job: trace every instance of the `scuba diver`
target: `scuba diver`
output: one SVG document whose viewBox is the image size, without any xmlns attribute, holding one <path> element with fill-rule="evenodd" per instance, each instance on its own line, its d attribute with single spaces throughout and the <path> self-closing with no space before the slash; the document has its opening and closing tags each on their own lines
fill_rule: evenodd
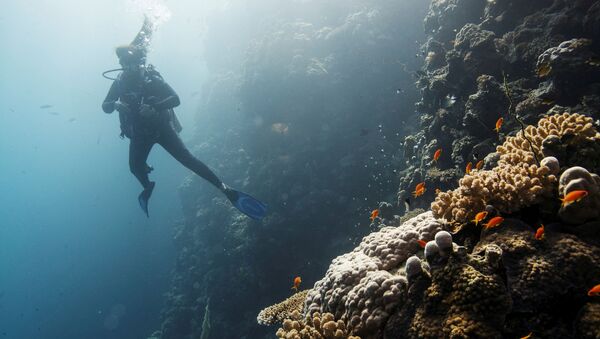
<svg viewBox="0 0 600 339">
<path fill-rule="evenodd" d="M 143 191 L 139 194 L 138 199 L 141 208 L 149 218 L 148 203 L 156 183 L 149 180 L 149 173 L 154 169 L 145 162 L 154 144 L 158 143 L 172 156 L 182 164 L 223 192 L 236 208 L 253 219 L 261 219 L 266 213 L 266 205 L 251 196 L 228 187 L 201 161 L 192 155 L 178 135 L 182 128 L 178 121 L 173 109 L 181 103 L 177 94 L 165 81 L 152 65 L 146 65 L 147 48 L 154 28 L 150 20 L 145 18 L 143 26 L 131 44 L 117 47 L 116 52 L 121 68 L 104 72 L 102 76 L 114 80 L 102 105 L 104 113 L 119 112 L 121 138 L 130 138 L 129 155 L 129 166 L 131 171 L 143 187 Z M 117 71 L 123 71 L 115 78 L 110 78 L 105 74 Z"/>
</svg>

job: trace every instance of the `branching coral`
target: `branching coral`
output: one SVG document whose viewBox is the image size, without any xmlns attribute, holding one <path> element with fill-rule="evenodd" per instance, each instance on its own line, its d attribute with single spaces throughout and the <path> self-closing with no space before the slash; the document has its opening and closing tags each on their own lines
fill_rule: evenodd
<svg viewBox="0 0 600 339">
<path fill-rule="evenodd" d="M 497 151 L 500 156 L 497 166 L 490 170 L 476 171 L 469 175 L 464 176 L 459 182 L 459 187 L 452 191 L 440 193 L 431 205 L 433 216 L 451 221 L 457 226 L 472 219 L 477 212 L 484 210 L 486 205 L 490 204 L 503 213 L 515 212 L 523 207 L 537 203 L 544 197 L 550 197 L 554 195 L 553 188 L 557 178 L 549 167 L 543 165 L 537 166 L 531 149 L 539 155 L 543 155 L 542 148 L 545 139 L 555 137 L 573 136 L 575 140 L 599 140 L 600 136 L 593 126 L 591 118 L 576 114 L 565 113 L 543 118 L 539 122 L 537 127 L 529 126 L 525 129 L 525 138 L 522 131 L 518 133 L 513 137 L 508 137 L 502 145 L 497 147 Z M 531 147 L 527 139 L 531 140 Z"/>
<path fill-rule="evenodd" d="M 264 325 L 271 325 L 277 323 L 282 323 L 286 319 L 290 318 L 293 312 L 302 312 L 306 296 L 310 290 L 305 290 L 294 294 L 280 303 L 270 306 L 262 310 L 257 317 L 257 323 Z"/>
<path fill-rule="evenodd" d="M 332 314 L 328 313 L 324 313 L 323 315 L 316 313 L 311 316 L 307 316 L 304 320 L 301 319 L 301 315 L 299 312 L 295 311 L 290 318 L 285 320 L 282 327 L 276 332 L 277 338 L 294 339 L 360 339 L 360 337 L 349 335 L 345 323 L 341 320 L 335 320 Z"/>
</svg>

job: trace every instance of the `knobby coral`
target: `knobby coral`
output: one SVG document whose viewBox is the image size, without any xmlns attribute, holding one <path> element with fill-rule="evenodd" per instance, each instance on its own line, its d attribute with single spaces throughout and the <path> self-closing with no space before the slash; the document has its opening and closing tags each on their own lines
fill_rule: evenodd
<svg viewBox="0 0 600 339">
<path fill-rule="evenodd" d="M 334 259 L 324 278 L 317 282 L 306 298 L 306 313 L 330 312 L 337 318 L 346 321 L 353 334 L 367 337 L 378 331 L 389 316 L 392 309 L 403 302 L 408 284 L 403 269 L 404 264 L 409 257 L 419 250 L 418 240 L 432 240 L 436 232 L 442 230 L 444 226 L 439 221 L 432 217 L 431 212 L 425 212 L 397 227 L 386 227 L 365 237 L 359 246 L 352 251 Z"/>
<path fill-rule="evenodd" d="M 331 313 L 325 313 L 322 315 L 318 313 L 313 314 L 312 316 L 308 315 L 303 320 L 299 312 L 295 311 L 290 318 L 285 320 L 283 323 L 283 327 L 278 330 L 276 334 L 278 338 L 293 339 L 360 339 L 360 337 L 349 335 L 344 321 L 340 320 L 336 321 Z"/>
<path fill-rule="evenodd" d="M 581 201 L 575 203 L 563 204 L 558 213 L 560 218 L 564 221 L 573 224 L 582 223 L 588 220 L 600 217 L 600 177 L 596 174 L 590 173 L 584 168 L 576 166 L 564 171 L 561 175 L 559 181 L 559 193 L 562 198 L 569 193 L 576 190 L 584 190 L 588 192 L 588 196 L 584 197 Z"/>
</svg>

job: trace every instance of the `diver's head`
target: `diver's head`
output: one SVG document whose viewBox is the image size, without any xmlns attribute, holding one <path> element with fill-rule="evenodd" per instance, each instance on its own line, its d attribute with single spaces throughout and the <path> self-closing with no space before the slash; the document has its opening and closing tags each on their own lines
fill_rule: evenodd
<svg viewBox="0 0 600 339">
<path fill-rule="evenodd" d="M 143 48 L 132 45 L 124 45 L 116 48 L 116 53 L 119 59 L 119 62 L 125 72 L 134 72 L 139 71 L 144 68 L 145 63 L 146 59 L 146 54 Z"/>
</svg>

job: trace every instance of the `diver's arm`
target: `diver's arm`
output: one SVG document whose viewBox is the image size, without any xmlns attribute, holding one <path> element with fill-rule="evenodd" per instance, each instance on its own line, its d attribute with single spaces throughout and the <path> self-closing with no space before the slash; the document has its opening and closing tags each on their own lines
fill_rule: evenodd
<svg viewBox="0 0 600 339">
<path fill-rule="evenodd" d="M 162 100 L 153 104 L 154 108 L 159 111 L 176 107 L 180 105 L 180 99 L 176 92 L 165 82 L 163 81 L 161 85 L 161 88 L 164 93 L 162 97 L 166 98 Z"/>
<path fill-rule="evenodd" d="M 116 108 L 115 102 L 119 99 L 118 86 L 116 81 L 114 81 L 111 86 L 104 101 L 102 105 L 102 108 L 105 113 L 112 113 Z"/>
</svg>

